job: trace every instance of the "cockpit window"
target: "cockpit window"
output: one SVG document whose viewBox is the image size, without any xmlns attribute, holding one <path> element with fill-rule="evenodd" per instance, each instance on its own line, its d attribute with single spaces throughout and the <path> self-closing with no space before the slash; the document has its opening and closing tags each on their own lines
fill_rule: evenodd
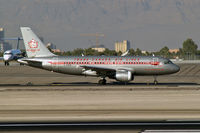
<svg viewBox="0 0 200 133">
<path fill-rule="evenodd" d="M 164 60 L 164 64 L 173 64 L 170 60 L 166 60 L 165 62 Z"/>
<path fill-rule="evenodd" d="M 4 53 L 4 55 L 12 55 L 12 53 Z"/>
</svg>

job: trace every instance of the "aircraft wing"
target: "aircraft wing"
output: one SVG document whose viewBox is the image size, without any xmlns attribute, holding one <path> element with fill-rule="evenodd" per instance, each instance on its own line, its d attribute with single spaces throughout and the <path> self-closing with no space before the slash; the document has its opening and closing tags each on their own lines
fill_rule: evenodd
<svg viewBox="0 0 200 133">
<path fill-rule="evenodd" d="M 82 65 L 84 66 L 80 66 L 88 70 L 96 71 L 98 73 L 107 73 L 119 71 L 129 71 L 133 72 L 134 70 L 131 68 L 125 67 L 127 68 L 112 68 L 104 67 L 96 66 L 92 66 Z"/>
<path fill-rule="evenodd" d="M 112 72 L 116 71 L 116 69 L 104 67 L 95 66 L 91 66 L 83 65 L 84 66 L 80 66 L 86 69 L 99 72 L 108 71 L 112 71 Z"/>
<path fill-rule="evenodd" d="M 2 57 L 0 57 L 0 60 L 4 60 L 4 58 Z"/>
</svg>

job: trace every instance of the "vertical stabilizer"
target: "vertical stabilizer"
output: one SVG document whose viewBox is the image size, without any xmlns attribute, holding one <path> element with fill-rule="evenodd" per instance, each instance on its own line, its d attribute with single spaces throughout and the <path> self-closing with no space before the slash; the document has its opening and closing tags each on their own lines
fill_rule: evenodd
<svg viewBox="0 0 200 133">
<path fill-rule="evenodd" d="M 21 30 L 23 38 L 26 51 L 28 57 L 42 57 L 57 56 L 55 55 L 48 50 L 39 38 L 35 34 L 31 29 L 32 28 L 26 27 L 21 27 Z"/>
</svg>

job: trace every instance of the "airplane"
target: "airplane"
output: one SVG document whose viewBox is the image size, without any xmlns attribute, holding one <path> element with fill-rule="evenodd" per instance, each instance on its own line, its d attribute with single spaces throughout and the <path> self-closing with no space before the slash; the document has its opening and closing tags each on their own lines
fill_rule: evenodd
<svg viewBox="0 0 200 133">
<path fill-rule="evenodd" d="M 162 75 L 175 73 L 180 70 L 179 66 L 175 65 L 168 59 L 163 58 L 154 56 L 58 56 L 50 52 L 45 46 L 42 42 L 32 30 L 28 27 L 21 27 L 22 34 L 27 55 L 28 56 L 17 60 L 18 62 L 29 66 L 43 69 L 54 72 L 74 75 L 93 76 L 100 77 L 99 84 L 104 85 L 106 84 L 106 78 L 114 79 L 118 81 L 127 83 L 128 82 L 134 80 L 134 76 L 141 75 L 150 75 L 155 77 L 159 75 Z M 156 77 L 153 83 L 157 83 Z"/>
<path fill-rule="evenodd" d="M 9 62 L 13 60 L 18 60 L 16 59 L 22 58 L 22 54 L 24 54 L 20 51 L 22 50 L 16 49 L 10 49 L 12 50 L 8 50 L 4 52 L 3 56 L 3 60 L 5 64 L 5 66 L 9 66 Z"/>
<path fill-rule="evenodd" d="M 13 60 L 16 60 L 23 57 L 25 53 L 21 52 L 21 50 L 19 48 L 19 41 L 24 39 L 20 38 L 22 37 L 19 37 L 15 38 L 1 38 L 0 40 L 18 40 L 17 44 L 17 48 L 15 49 L 8 50 L 3 53 L 3 57 L 0 58 L 0 60 L 3 60 L 5 64 L 5 66 L 9 66 L 9 62 Z"/>
</svg>

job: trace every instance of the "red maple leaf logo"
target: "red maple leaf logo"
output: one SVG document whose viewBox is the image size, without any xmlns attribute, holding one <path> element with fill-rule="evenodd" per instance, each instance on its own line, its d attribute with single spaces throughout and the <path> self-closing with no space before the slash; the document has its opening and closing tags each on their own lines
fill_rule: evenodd
<svg viewBox="0 0 200 133">
<path fill-rule="evenodd" d="M 32 40 L 28 42 L 29 47 L 32 48 L 38 48 L 38 42 L 33 39 Z"/>
</svg>

